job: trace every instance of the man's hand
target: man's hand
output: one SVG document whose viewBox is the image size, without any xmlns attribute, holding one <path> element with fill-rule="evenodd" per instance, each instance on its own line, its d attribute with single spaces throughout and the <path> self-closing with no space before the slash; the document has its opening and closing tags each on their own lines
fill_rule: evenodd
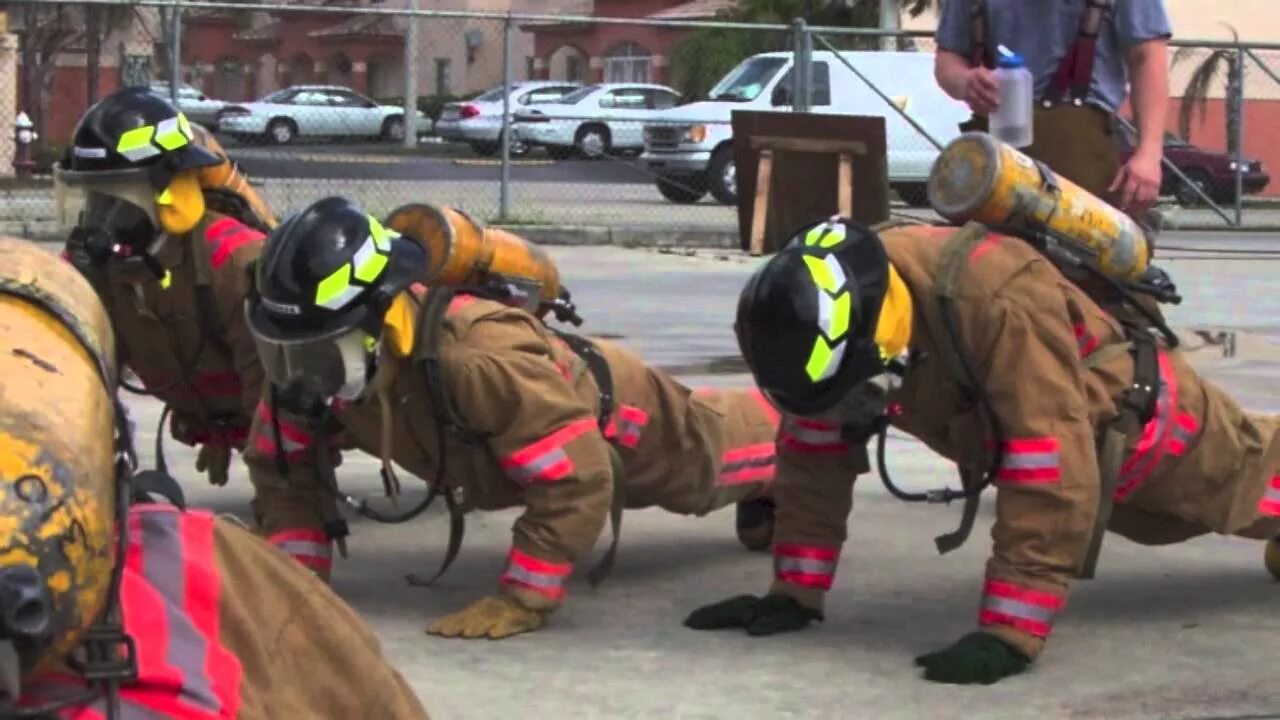
<svg viewBox="0 0 1280 720">
<path fill-rule="evenodd" d="M 683 623 L 691 629 L 712 630 L 743 627 L 750 636 L 761 636 L 803 629 L 810 621 L 824 619 L 821 612 L 803 606 L 792 597 L 784 595 L 768 595 L 762 598 L 750 595 L 742 595 L 694 610 Z"/>
<path fill-rule="evenodd" d="M 986 67 L 976 67 L 969 70 L 965 78 L 963 99 L 974 113 L 978 115 L 989 115 L 998 108 L 999 100 L 999 88 L 994 72 Z"/>
<path fill-rule="evenodd" d="M 450 637 L 499 639 L 541 628 L 544 623 L 544 614 L 525 607 L 513 598 L 503 595 L 496 595 L 482 598 L 466 608 L 443 618 L 430 625 L 426 630 L 428 634 Z"/>
<path fill-rule="evenodd" d="M 1158 197 L 1162 179 L 1162 151 L 1139 148 L 1121 168 L 1108 189 L 1119 208 L 1124 212 L 1132 216 L 1139 216 L 1155 204 Z"/>
<path fill-rule="evenodd" d="M 982 632 L 972 632 L 947 648 L 917 657 L 914 664 L 925 669 L 924 678 L 930 681 L 949 684 L 976 684 L 991 685 L 1003 678 L 1023 672 L 1030 666 L 1031 660 L 994 635 Z"/>
</svg>

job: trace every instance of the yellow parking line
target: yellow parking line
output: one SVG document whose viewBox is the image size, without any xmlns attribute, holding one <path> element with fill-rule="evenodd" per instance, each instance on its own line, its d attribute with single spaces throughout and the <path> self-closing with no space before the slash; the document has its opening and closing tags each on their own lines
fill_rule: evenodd
<svg viewBox="0 0 1280 720">
<path fill-rule="evenodd" d="M 452 164 L 467 166 L 501 166 L 501 159 L 455 159 Z M 550 160 L 511 160 L 510 165 L 529 166 L 543 166 L 554 165 L 556 161 Z"/>
</svg>

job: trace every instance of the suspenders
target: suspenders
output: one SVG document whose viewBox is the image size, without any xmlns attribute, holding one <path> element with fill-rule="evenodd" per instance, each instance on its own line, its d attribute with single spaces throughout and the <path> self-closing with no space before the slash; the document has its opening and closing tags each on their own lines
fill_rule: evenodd
<svg viewBox="0 0 1280 720">
<path fill-rule="evenodd" d="M 1069 99 L 1071 103 L 1078 106 L 1084 104 L 1089 90 L 1096 49 L 1097 37 L 1103 21 L 1114 7 L 1115 0 L 1085 0 L 1085 7 L 1081 17 L 1077 36 L 1060 63 L 1045 96 L 1040 101 L 1044 107 L 1049 107 Z M 970 0 L 971 62 L 974 66 L 995 67 L 995 58 L 989 35 L 986 0 Z"/>
</svg>

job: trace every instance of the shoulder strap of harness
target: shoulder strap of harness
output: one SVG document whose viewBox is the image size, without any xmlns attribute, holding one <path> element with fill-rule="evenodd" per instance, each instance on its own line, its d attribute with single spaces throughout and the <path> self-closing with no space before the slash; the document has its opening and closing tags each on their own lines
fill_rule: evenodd
<svg viewBox="0 0 1280 720">
<path fill-rule="evenodd" d="M 1060 63 L 1052 79 L 1043 103 L 1047 107 L 1069 96 L 1074 105 L 1083 105 L 1087 97 L 1092 77 L 1096 51 L 1097 38 L 1104 20 L 1114 6 L 1116 0 L 1086 0 L 1080 20 L 1077 36 Z"/>
<path fill-rule="evenodd" d="M 971 38 L 970 61 L 973 67 L 984 67 L 991 68 L 995 66 L 993 53 L 990 45 L 986 0 L 970 0 L 970 34 Z"/>
<path fill-rule="evenodd" d="M 986 236 L 988 229 L 980 223 L 969 222 L 947 241 L 943 248 L 935 281 L 935 295 L 943 337 L 939 338 L 939 347 L 956 381 L 969 398 L 980 405 L 987 417 L 993 436 L 993 456 L 984 476 L 975 479 L 972 472 L 962 469 L 961 478 L 964 485 L 964 507 L 960 526 L 953 532 L 935 539 L 936 546 L 942 555 L 961 546 L 971 533 L 976 516 L 981 492 L 989 485 L 1002 460 L 1002 432 L 1000 423 L 961 348 L 958 321 L 954 314 L 954 296 L 960 273 L 974 249 Z"/>
<path fill-rule="evenodd" d="M 614 388 L 611 371 L 606 360 L 596 349 L 592 342 L 583 337 L 547 327 L 557 336 L 576 354 L 585 362 L 595 381 L 600 394 L 600 406 L 597 420 L 600 431 L 605 434 L 613 415 L 614 405 Z M 599 562 L 589 571 L 587 577 L 592 586 L 598 586 L 612 570 L 620 537 L 620 525 L 625 504 L 624 467 L 618 452 L 613 445 L 609 444 L 611 467 L 613 472 L 610 517 L 612 537 L 611 545 Z"/>
</svg>

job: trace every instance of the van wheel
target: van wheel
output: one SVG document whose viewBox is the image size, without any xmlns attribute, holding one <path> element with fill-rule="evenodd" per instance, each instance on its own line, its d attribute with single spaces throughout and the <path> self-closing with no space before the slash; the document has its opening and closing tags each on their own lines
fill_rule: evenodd
<svg viewBox="0 0 1280 720">
<path fill-rule="evenodd" d="M 659 191 L 668 201 L 679 204 L 695 204 L 708 193 L 704 183 L 699 177 L 658 177 L 656 184 Z"/>
<path fill-rule="evenodd" d="M 724 145 L 713 154 L 706 172 L 708 189 L 716 200 L 725 205 L 737 205 L 737 195 L 736 168 L 732 146 Z"/>
</svg>

